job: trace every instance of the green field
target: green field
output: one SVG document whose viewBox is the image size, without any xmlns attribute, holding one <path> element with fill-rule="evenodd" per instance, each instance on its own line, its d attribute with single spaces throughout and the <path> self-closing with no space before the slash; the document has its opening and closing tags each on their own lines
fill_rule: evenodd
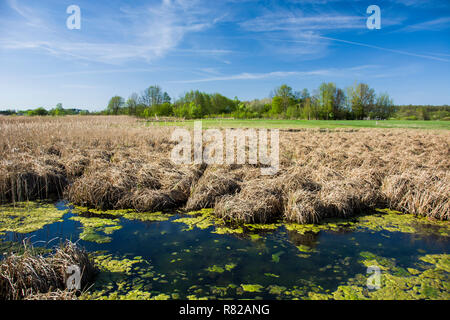
<svg viewBox="0 0 450 320">
<path fill-rule="evenodd" d="M 450 130 L 450 121 L 424 121 L 402 120 L 383 120 L 379 121 L 373 120 L 282 120 L 260 119 L 245 120 L 237 119 L 202 119 L 203 128 L 212 128 L 216 127 L 233 128 L 271 128 L 290 129 L 313 128 L 327 128 L 331 129 L 338 128 L 397 128 L 420 129 L 431 129 Z M 193 126 L 194 121 L 200 120 L 187 120 L 183 121 L 166 122 L 162 121 L 156 122 L 148 121 L 146 125 L 175 126 Z"/>
</svg>

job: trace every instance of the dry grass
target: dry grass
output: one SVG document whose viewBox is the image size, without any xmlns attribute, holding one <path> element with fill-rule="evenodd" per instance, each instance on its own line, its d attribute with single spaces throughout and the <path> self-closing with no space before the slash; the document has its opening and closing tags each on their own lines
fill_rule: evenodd
<svg viewBox="0 0 450 320">
<path fill-rule="evenodd" d="M 12 253 L 8 254 L 0 263 L 0 300 L 35 299 L 73 299 L 76 293 L 67 289 L 66 284 L 68 275 L 66 273 L 67 267 L 74 265 L 79 266 L 81 273 L 81 285 L 83 289 L 91 282 L 96 272 L 93 261 L 88 255 L 88 253 L 68 240 L 64 245 L 56 249 L 54 253 L 47 255 L 37 254 L 34 248 L 25 243 L 24 252 L 20 254 Z"/>
<path fill-rule="evenodd" d="M 210 208 L 214 207 L 216 201 L 223 197 L 223 196 L 233 194 L 240 189 L 239 179 L 237 175 L 231 172 L 230 168 L 218 168 L 212 166 L 206 170 L 202 177 L 199 180 L 193 187 L 185 209 L 189 211 L 202 209 L 203 208 Z"/>
<path fill-rule="evenodd" d="M 145 127 L 143 123 L 129 117 L 72 117 L 60 118 L 0 117 L 0 202 L 8 202 L 46 198 L 60 198 L 62 191 L 69 200 L 77 204 L 99 208 L 134 208 L 140 211 L 168 210 L 176 208 L 197 209 L 214 206 L 217 214 L 224 218 L 241 221 L 266 222 L 282 217 L 288 220 L 303 223 L 317 222 L 326 217 L 335 216 L 350 216 L 373 207 L 382 206 L 436 219 L 448 220 L 450 215 L 449 201 L 450 133 L 446 131 L 430 131 L 399 129 L 321 130 L 311 129 L 295 132 L 280 132 L 280 171 L 276 177 L 262 177 L 258 166 L 243 165 L 225 166 L 199 166 L 175 165 L 170 160 L 170 153 L 175 143 L 170 140 L 173 127 Z"/>
<path fill-rule="evenodd" d="M 241 191 L 235 195 L 224 196 L 217 201 L 215 205 L 215 214 L 227 220 L 238 221 L 242 221 L 248 223 L 268 223 L 273 221 L 280 217 L 283 209 L 282 190 L 274 179 L 259 179 L 245 182 Z"/>
</svg>

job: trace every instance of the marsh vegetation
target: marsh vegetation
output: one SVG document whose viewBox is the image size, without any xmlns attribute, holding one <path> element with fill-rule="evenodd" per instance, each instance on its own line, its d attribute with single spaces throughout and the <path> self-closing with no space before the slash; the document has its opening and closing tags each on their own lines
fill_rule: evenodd
<svg viewBox="0 0 450 320">
<path fill-rule="evenodd" d="M 69 116 L 62 118 L 28 118 L 0 117 L 0 201 L 5 205 L 0 208 L 0 245 L 10 248 L 24 237 L 46 242 L 54 237 L 77 240 L 90 252 L 101 271 L 95 288 L 82 296 L 86 298 L 238 298 L 382 298 L 386 292 L 369 292 L 362 287 L 367 261 L 375 260 L 388 275 L 388 283 L 398 299 L 434 298 L 448 300 L 448 220 L 450 215 L 449 132 L 445 130 L 381 129 L 306 129 L 299 131 L 284 130 L 280 134 L 280 170 L 276 176 L 261 176 L 259 165 L 175 165 L 168 159 L 175 142 L 170 140 L 173 126 L 153 126 L 130 117 Z M 386 212 L 376 212 L 377 208 L 389 208 Z M 46 203 L 29 202 L 46 199 Z M 315 273 L 323 267 L 323 274 Z"/>
</svg>

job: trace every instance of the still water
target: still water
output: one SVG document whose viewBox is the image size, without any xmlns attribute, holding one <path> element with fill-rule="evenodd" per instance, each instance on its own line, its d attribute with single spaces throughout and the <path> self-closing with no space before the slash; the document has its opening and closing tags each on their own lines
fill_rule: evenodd
<svg viewBox="0 0 450 320">
<path fill-rule="evenodd" d="M 6 227 L 8 219 L 0 220 L 0 245 L 3 252 L 14 244 L 27 239 L 36 246 L 51 248 L 65 239 L 75 241 L 95 255 L 101 271 L 93 287 L 86 291 L 84 298 L 139 299 L 289 299 L 361 298 L 360 293 L 369 298 L 392 298 L 396 299 L 425 298 L 450 299 L 449 286 L 449 269 L 450 228 L 448 223 L 439 222 L 433 223 L 392 213 L 375 212 L 370 215 L 356 218 L 351 221 L 329 221 L 318 228 L 283 223 L 267 226 L 248 225 L 237 229 L 220 225 L 208 210 L 187 215 L 179 213 L 151 215 L 119 212 L 100 213 L 74 207 L 63 201 L 46 206 L 53 206 L 54 220 L 45 221 L 33 231 L 23 229 L 22 224 L 31 223 L 22 216 L 15 217 L 11 208 L 0 207 L 0 214 L 16 220 L 13 226 Z M 381 290 L 368 290 L 367 285 L 367 270 L 372 264 L 381 270 Z M 400 291 L 389 296 L 393 286 Z"/>
</svg>

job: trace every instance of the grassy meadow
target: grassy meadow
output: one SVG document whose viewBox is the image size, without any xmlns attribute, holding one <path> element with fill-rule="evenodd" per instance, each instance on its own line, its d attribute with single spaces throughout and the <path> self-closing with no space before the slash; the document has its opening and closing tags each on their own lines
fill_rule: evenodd
<svg viewBox="0 0 450 320">
<path fill-rule="evenodd" d="M 285 120 L 263 119 L 202 119 L 203 128 L 215 128 L 219 127 L 226 128 L 249 128 L 292 129 L 317 128 L 327 129 L 344 128 L 393 128 L 416 129 L 443 130 L 450 130 L 450 121 L 431 121 L 409 120 L 321 120 Z M 171 121 L 155 121 L 149 120 L 147 125 L 180 126 L 193 126 L 194 121 L 199 120 Z"/>
</svg>

